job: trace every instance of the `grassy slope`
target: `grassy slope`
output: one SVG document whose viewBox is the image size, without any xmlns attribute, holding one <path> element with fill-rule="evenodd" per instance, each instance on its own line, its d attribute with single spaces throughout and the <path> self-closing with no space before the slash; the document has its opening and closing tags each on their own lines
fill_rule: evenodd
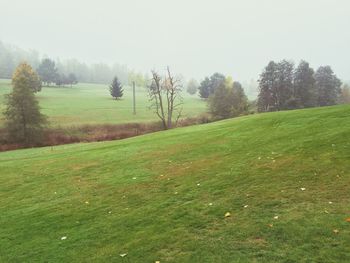
<svg viewBox="0 0 350 263">
<path fill-rule="evenodd" d="M 96 84 L 86 84 L 82 83 L 70 88 L 43 87 L 42 91 L 37 95 L 44 114 L 49 116 L 52 125 L 60 125 L 67 126 L 85 124 L 123 123 L 154 121 L 159 121 L 153 112 L 148 108 L 150 103 L 148 99 L 146 90 L 142 88 L 137 88 L 137 115 L 132 115 L 132 94 L 131 87 L 124 87 L 124 97 L 121 101 L 116 101 L 111 98 L 108 91 L 108 85 Z M 206 104 L 197 96 L 191 96 L 186 93 L 184 96 L 184 117 L 194 117 L 206 111 Z M 0 126 L 3 121 L 2 112 L 4 105 L 3 95 L 10 92 L 10 80 L 0 80 Z"/>
<path fill-rule="evenodd" d="M 350 262 L 350 224 L 344 220 L 350 216 L 350 106 L 338 106 L 336 107 L 256 115 L 204 125 L 178 129 L 120 141 L 60 146 L 53 149 L 43 148 L 0 153 L 0 262 L 123 262 L 120 253 L 128 253 L 128 262 L 224 262 Z M 223 218 L 226 212 L 233 214 L 230 218 Z M 61 240 L 61 236 L 67 236 L 67 240 Z"/>
</svg>

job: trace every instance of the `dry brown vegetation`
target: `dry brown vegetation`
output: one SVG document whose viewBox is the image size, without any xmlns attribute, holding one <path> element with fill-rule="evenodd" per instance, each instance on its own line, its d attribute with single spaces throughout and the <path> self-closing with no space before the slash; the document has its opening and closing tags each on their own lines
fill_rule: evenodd
<svg viewBox="0 0 350 263">
<path fill-rule="evenodd" d="M 45 132 L 43 142 L 38 145 L 32 145 L 32 147 L 52 146 L 66 144 L 85 142 L 107 141 L 123 139 L 136 136 L 159 131 L 163 129 L 161 122 L 152 122 L 150 123 L 139 123 L 119 124 L 87 125 L 67 127 L 48 128 Z M 0 129 L 0 151 L 5 151 L 26 148 L 25 145 L 6 142 L 6 133 L 5 129 Z M 201 115 L 200 117 L 183 119 L 178 122 L 177 127 L 182 127 L 210 122 L 211 120 L 208 115 Z"/>
</svg>

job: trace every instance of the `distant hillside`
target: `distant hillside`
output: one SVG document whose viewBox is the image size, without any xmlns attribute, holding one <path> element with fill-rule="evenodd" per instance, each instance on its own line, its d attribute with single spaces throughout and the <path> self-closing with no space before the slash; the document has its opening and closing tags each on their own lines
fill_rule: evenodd
<svg viewBox="0 0 350 263">
<path fill-rule="evenodd" d="M 333 107 L 253 115 L 230 120 L 161 132 L 122 141 L 69 145 L 52 148 L 31 149 L 0 153 L 0 262 L 9 262 L 234 262 L 350 262 L 350 210 L 350 106 L 337 106 Z"/>
</svg>

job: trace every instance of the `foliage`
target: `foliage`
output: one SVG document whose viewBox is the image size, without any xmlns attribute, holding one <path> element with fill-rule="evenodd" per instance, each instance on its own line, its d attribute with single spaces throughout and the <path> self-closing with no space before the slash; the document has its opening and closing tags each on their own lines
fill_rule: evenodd
<svg viewBox="0 0 350 263">
<path fill-rule="evenodd" d="M 78 82 L 76 76 L 72 73 L 71 72 L 68 76 L 62 73 L 61 74 L 57 74 L 56 81 L 55 79 L 55 83 L 57 86 L 61 86 L 70 85 L 72 88 L 72 85 L 76 85 Z"/>
<path fill-rule="evenodd" d="M 195 95 L 197 92 L 199 86 L 198 82 L 194 79 L 190 79 L 187 84 L 187 92 L 191 95 Z"/>
<path fill-rule="evenodd" d="M 312 107 L 316 105 L 316 98 L 315 100 L 316 92 L 314 73 L 314 70 L 310 67 L 308 62 L 302 60 L 296 69 L 294 73 L 294 89 L 293 96 L 296 101 L 294 108 L 301 108 L 306 107 L 304 108 Z"/>
<path fill-rule="evenodd" d="M 43 59 L 37 70 L 38 73 L 42 82 L 46 84 L 46 85 L 50 85 L 51 83 L 55 83 L 58 77 L 58 71 L 56 65 L 54 61 L 48 58 L 44 58 L 46 59 Z"/>
<path fill-rule="evenodd" d="M 236 117 L 247 113 L 248 107 L 248 101 L 243 89 L 239 82 L 233 82 L 229 79 L 223 83 L 215 90 L 214 94 L 209 97 L 208 105 L 211 113 L 217 118 L 226 119 L 224 118 Z"/>
<path fill-rule="evenodd" d="M 131 86 L 133 85 L 133 82 L 135 82 L 135 85 L 138 87 L 142 87 L 146 88 L 149 84 L 150 78 L 148 75 L 140 73 L 141 72 L 136 72 L 132 70 L 131 69 L 128 73 L 128 85 Z"/>
<path fill-rule="evenodd" d="M 110 86 L 109 87 L 110 92 L 111 96 L 117 100 L 123 96 L 123 89 L 121 84 L 119 80 L 118 81 L 118 77 L 114 77 Z"/>
<path fill-rule="evenodd" d="M 298 67 L 295 70 L 293 63 L 284 60 L 277 63 L 271 61 L 261 74 L 259 82 L 258 109 L 260 112 L 273 111 L 321 106 L 335 105 L 339 98 L 341 82 L 340 81 L 329 66 L 319 68 L 315 73 L 306 61 L 301 61 Z"/>
<path fill-rule="evenodd" d="M 17 68 L 13 76 L 12 82 L 13 82 L 13 92 L 7 96 L 7 106 L 4 113 L 6 118 L 6 128 L 10 142 L 22 143 L 26 145 L 35 145 L 41 141 L 43 126 L 46 122 L 46 118 L 40 113 L 40 109 L 33 90 L 33 83 L 38 83 L 38 76 L 28 64 L 22 63 Z"/>
<path fill-rule="evenodd" d="M 54 63 L 58 73 L 68 75 L 72 72 L 80 82 L 91 83 L 99 83 L 108 84 L 114 75 L 118 75 L 120 82 L 126 85 L 128 84 L 128 77 L 129 71 L 126 65 L 122 65 L 117 63 L 110 65 L 103 63 L 88 64 L 81 62 L 76 59 L 61 60 L 57 59 Z M 0 78 L 10 79 L 17 65 L 24 61 L 28 62 L 32 67 L 38 70 L 39 67 L 42 62 L 41 57 L 37 51 L 33 50 L 29 51 L 23 50 L 15 46 L 3 44 L 0 40 Z M 55 78 L 50 77 L 46 80 L 51 82 L 49 83 L 55 83 Z M 43 80 L 47 86 L 49 84 Z M 46 75 L 46 68 L 44 73 Z"/>
<path fill-rule="evenodd" d="M 225 82 L 226 78 L 223 74 L 219 73 L 214 73 L 210 78 L 206 77 L 200 84 L 199 89 L 199 94 L 201 98 L 206 99 L 211 95 L 214 94 L 215 90 Z"/>
<path fill-rule="evenodd" d="M 204 80 L 202 80 L 198 89 L 199 89 L 199 96 L 203 99 L 207 99 L 210 95 L 210 80 L 207 76 Z"/>
<path fill-rule="evenodd" d="M 315 80 L 317 92 L 317 105 L 320 106 L 328 106 L 337 104 L 338 99 L 340 94 L 341 94 L 341 88 L 340 88 L 342 84 L 341 82 L 334 73 L 330 66 L 321 66 L 315 73 Z"/>
</svg>

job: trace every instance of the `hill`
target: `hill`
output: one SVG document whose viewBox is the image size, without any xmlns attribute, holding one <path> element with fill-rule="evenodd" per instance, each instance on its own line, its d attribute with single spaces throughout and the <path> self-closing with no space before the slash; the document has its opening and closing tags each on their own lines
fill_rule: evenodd
<svg viewBox="0 0 350 263">
<path fill-rule="evenodd" d="M 146 88 L 138 87 L 136 94 L 137 114 L 133 116 L 132 99 L 132 88 L 128 86 L 124 87 L 124 98 L 116 102 L 109 94 L 108 85 L 80 83 L 72 87 L 43 87 L 41 91 L 37 95 L 44 114 L 48 116 L 52 126 L 72 126 L 88 124 L 112 124 L 159 121 L 157 117 L 149 108 L 150 104 Z M 194 117 L 202 113 L 206 112 L 206 103 L 197 96 L 191 96 L 184 92 L 184 104 L 183 117 Z M 0 80 L 0 127 L 3 122 L 2 110 L 4 107 L 4 100 L 3 95 L 9 93 L 11 89 L 10 80 Z"/>
<path fill-rule="evenodd" d="M 171 130 L 119 141 L 86 144 L 66 145 L 53 148 L 31 149 L 0 153 L 0 262 L 247 262 L 350 262 L 350 223 L 346 221 L 350 216 L 349 206 L 350 202 L 350 106 L 337 106 L 333 107 L 255 115 L 203 125 Z"/>
</svg>

